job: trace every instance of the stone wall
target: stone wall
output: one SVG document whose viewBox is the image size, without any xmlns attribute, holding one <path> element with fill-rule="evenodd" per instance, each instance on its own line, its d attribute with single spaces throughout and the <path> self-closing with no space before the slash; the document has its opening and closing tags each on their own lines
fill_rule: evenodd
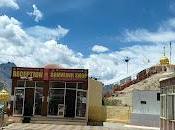
<svg viewBox="0 0 175 130">
<path fill-rule="evenodd" d="M 130 119 L 131 109 L 131 107 L 125 106 L 127 107 L 123 106 L 106 106 L 106 121 L 113 122 L 117 122 L 128 123 Z"/>
<path fill-rule="evenodd" d="M 131 111 L 131 108 L 127 106 L 128 107 L 122 106 L 104 106 L 100 107 L 90 107 L 89 110 L 89 121 L 101 121 L 114 122 L 129 123 Z"/>
</svg>

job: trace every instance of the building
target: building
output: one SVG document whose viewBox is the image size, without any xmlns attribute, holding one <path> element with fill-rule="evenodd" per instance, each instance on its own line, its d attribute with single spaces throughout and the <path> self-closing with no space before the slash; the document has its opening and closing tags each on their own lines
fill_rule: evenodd
<svg viewBox="0 0 175 130">
<path fill-rule="evenodd" d="M 175 130 L 175 78 L 174 76 L 172 77 L 161 79 L 160 80 L 160 87 L 161 93 L 160 97 L 161 101 L 161 111 L 160 118 L 161 124 L 160 126 L 161 130 Z"/>
<path fill-rule="evenodd" d="M 150 126 L 159 127 L 160 115 L 160 91 L 158 90 L 133 90 L 132 95 L 132 112 L 130 122 L 131 124 L 140 125 Z"/>
<path fill-rule="evenodd" d="M 70 119 L 77 119 L 88 120 L 88 70 L 84 69 L 71 69 L 49 68 L 35 68 L 14 67 L 12 70 L 12 79 L 11 106 L 10 108 L 12 112 L 13 116 L 37 116 L 56 117 Z"/>
<path fill-rule="evenodd" d="M 54 118 L 54 122 L 56 123 L 55 119 L 66 119 L 67 122 L 71 119 L 80 121 L 81 120 L 86 123 L 91 119 L 97 120 L 97 118 L 93 116 L 96 115 L 96 110 L 102 107 L 102 92 L 103 84 L 96 79 L 88 78 L 88 70 L 84 69 L 63 69 L 57 65 L 51 64 L 41 68 L 34 68 L 16 67 L 12 68 L 12 82 L 11 101 L 11 105 L 10 107 L 13 117 L 19 117 L 23 118 L 23 116 L 31 116 L 36 120 L 40 120 L 40 118 L 45 117 L 48 124 L 48 119 L 55 117 Z"/>
</svg>

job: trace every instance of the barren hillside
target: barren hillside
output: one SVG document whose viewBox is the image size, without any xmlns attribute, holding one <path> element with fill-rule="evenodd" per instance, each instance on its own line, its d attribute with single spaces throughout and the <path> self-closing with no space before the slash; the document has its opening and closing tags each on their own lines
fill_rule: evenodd
<svg viewBox="0 0 175 130">
<path fill-rule="evenodd" d="M 170 76 L 175 76 L 175 73 L 171 73 L 165 72 L 164 73 L 160 73 L 153 75 L 150 77 L 137 83 L 130 86 L 131 87 L 126 88 L 123 90 L 119 92 L 117 92 L 119 93 L 115 95 L 117 96 L 111 97 L 110 96 L 109 100 L 119 100 L 117 101 L 122 103 L 119 105 L 127 105 L 132 106 L 132 91 L 136 89 L 139 90 L 157 90 L 161 89 L 158 87 L 160 86 L 159 81 L 161 78 L 172 77 Z"/>
<path fill-rule="evenodd" d="M 170 77 L 174 75 L 175 75 L 174 73 L 173 73 L 163 72 L 165 73 L 160 73 L 153 75 L 150 77 L 135 84 L 134 84 L 127 88 L 121 91 L 125 93 L 130 92 L 135 89 L 142 90 L 157 90 L 161 89 L 158 87 L 160 86 L 159 81 L 161 78 Z"/>
</svg>

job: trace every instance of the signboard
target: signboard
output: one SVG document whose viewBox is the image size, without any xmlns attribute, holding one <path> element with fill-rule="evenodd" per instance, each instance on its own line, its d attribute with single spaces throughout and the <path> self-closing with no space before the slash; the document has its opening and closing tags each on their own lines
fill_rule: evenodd
<svg viewBox="0 0 175 130">
<path fill-rule="evenodd" d="M 78 69 L 80 70 L 76 69 L 56 69 L 54 70 L 50 70 L 49 77 L 50 80 L 84 80 L 88 79 L 88 71 L 83 69 Z"/>
<path fill-rule="evenodd" d="M 13 68 L 12 71 L 12 78 L 17 78 L 24 79 L 22 78 L 29 79 L 29 78 L 36 79 L 43 79 L 44 72 L 43 69 L 38 69 L 40 68 L 36 69 L 38 68 L 21 68 L 15 67 L 17 68 Z"/>
<path fill-rule="evenodd" d="M 69 81 L 75 80 L 73 81 L 77 80 L 79 81 L 80 80 L 87 80 L 88 78 L 88 70 L 84 69 L 52 69 L 36 68 L 26 68 L 18 67 L 14 67 L 12 70 L 12 78 L 26 79 L 30 80 L 28 79 L 37 80 L 62 80 L 60 81 L 67 80 L 71 80 Z"/>
</svg>

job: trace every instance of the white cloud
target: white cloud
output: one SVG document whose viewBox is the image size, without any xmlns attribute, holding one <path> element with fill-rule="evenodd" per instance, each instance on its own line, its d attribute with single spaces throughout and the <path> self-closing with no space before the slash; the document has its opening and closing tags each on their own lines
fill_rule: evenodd
<svg viewBox="0 0 175 130">
<path fill-rule="evenodd" d="M 43 16 L 42 12 L 39 10 L 35 4 L 33 4 L 32 8 L 33 6 L 33 12 L 30 12 L 26 13 L 30 16 L 33 16 L 35 21 L 38 22 L 41 20 L 42 20 Z"/>
<path fill-rule="evenodd" d="M 81 52 L 76 52 L 68 47 L 67 45 L 63 44 L 59 44 L 56 40 L 37 38 L 33 36 L 26 31 L 28 29 L 23 29 L 20 22 L 16 19 L 5 16 L 0 16 L 0 49 L 1 47 L 0 56 L 0 63 L 10 61 L 14 62 L 17 66 L 38 67 L 42 67 L 47 64 L 54 63 L 59 64 L 66 68 L 84 68 L 89 69 L 90 76 L 94 76 L 99 77 L 101 81 L 102 81 L 106 84 L 115 82 L 120 79 L 128 75 L 132 74 L 141 70 L 149 66 L 159 63 L 159 59 L 162 55 L 162 48 L 163 44 L 145 45 L 141 45 L 124 48 L 118 51 L 107 53 L 101 53 L 91 54 L 85 58 Z M 126 73 L 126 64 L 123 59 L 128 55 L 131 59 L 129 65 L 129 74 Z M 147 59 L 151 60 L 148 64 Z"/>
<path fill-rule="evenodd" d="M 17 4 L 17 0 L 0 0 L 0 8 L 5 7 L 16 9 L 19 9 L 19 5 Z"/>
<path fill-rule="evenodd" d="M 109 50 L 108 48 L 100 45 L 95 45 L 92 47 L 92 51 L 98 53 L 100 53 L 105 52 Z"/>
<path fill-rule="evenodd" d="M 60 26 L 62 25 L 58 25 L 57 28 L 48 28 L 41 26 L 37 26 L 31 27 L 27 29 L 26 28 L 27 33 L 37 38 L 40 38 L 42 40 L 54 40 L 52 39 L 56 40 L 60 40 L 58 39 L 62 38 L 68 34 L 69 30 L 70 29 L 67 29 Z"/>
<path fill-rule="evenodd" d="M 165 42 L 174 41 L 175 39 L 175 18 L 171 18 L 173 19 L 169 19 L 169 20 L 164 22 L 157 30 L 158 31 L 149 31 L 148 29 L 140 28 L 136 30 L 132 31 L 134 30 L 126 30 L 123 35 L 123 38 L 125 42 L 154 42 L 154 43 L 161 42 Z"/>
</svg>

